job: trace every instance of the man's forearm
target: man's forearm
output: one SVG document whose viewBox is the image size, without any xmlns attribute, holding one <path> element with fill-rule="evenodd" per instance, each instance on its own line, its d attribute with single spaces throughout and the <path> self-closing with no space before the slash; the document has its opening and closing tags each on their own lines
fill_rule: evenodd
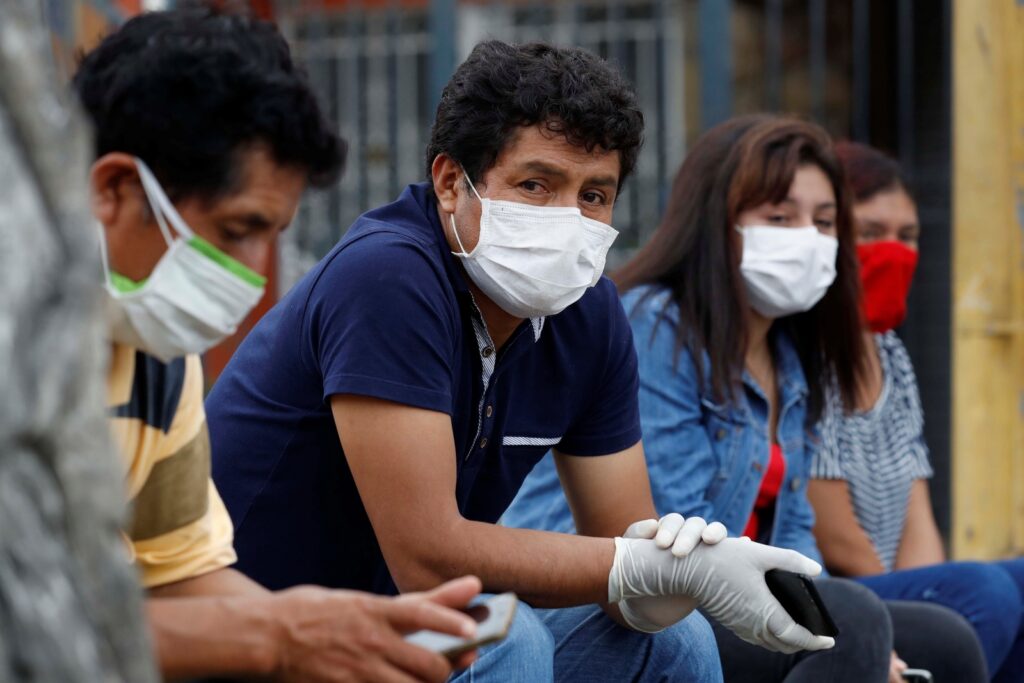
<svg viewBox="0 0 1024 683">
<path fill-rule="evenodd" d="M 385 557 L 402 592 L 430 588 L 444 580 L 467 574 L 479 576 L 487 592 L 513 591 L 530 604 L 545 608 L 607 602 L 608 578 L 615 552 L 613 539 L 512 528 L 461 519 L 448 533 L 441 534 L 412 552 L 405 552 L 401 558 Z"/>
<path fill-rule="evenodd" d="M 250 597 L 193 597 L 151 598 L 146 601 L 146 611 L 161 672 L 166 680 L 202 676 L 238 676 L 267 675 L 273 670 L 276 660 L 276 623 L 270 614 L 268 593 L 266 599 Z"/>
<path fill-rule="evenodd" d="M 150 588 L 147 595 L 152 598 L 171 598 L 209 596 L 227 596 L 231 595 L 244 596 L 258 596 L 265 595 L 269 592 L 260 585 L 240 572 L 231 568 L 223 568 L 218 570 L 172 583 Z"/>
<path fill-rule="evenodd" d="M 267 608 L 270 592 L 238 571 L 225 568 L 205 574 L 150 589 L 146 606 L 148 618 L 162 674 L 167 678 L 213 675 L 250 675 L 266 673 L 273 664 L 274 632 L 275 625 Z"/>
</svg>

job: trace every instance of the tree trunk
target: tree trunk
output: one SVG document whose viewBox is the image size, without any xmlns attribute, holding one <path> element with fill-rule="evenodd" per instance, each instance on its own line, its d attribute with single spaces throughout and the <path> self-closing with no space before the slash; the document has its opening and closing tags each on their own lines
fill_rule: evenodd
<svg viewBox="0 0 1024 683">
<path fill-rule="evenodd" d="M 141 614 L 141 590 L 119 530 L 125 510 L 121 465 L 109 435 L 104 412 L 106 346 L 100 294 L 101 270 L 86 186 L 91 155 L 91 133 L 56 77 L 48 32 L 40 25 L 36 0 L 0 0 L 0 682 L 141 683 L 158 680 Z"/>
</svg>

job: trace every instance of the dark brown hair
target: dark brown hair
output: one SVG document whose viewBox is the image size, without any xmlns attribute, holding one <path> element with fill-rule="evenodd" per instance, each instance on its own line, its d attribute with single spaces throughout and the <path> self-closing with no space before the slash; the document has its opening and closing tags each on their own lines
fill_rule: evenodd
<svg viewBox="0 0 1024 683">
<path fill-rule="evenodd" d="M 835 145 L 835 153 L 844 171 L 855 201 L 860 202 L 868 200 L 880 192 L 895 190 L 902 190 L 913 200 L 913 195 L 908 181 L 899 163 L 894 159 L 878 149 L 860 143 L 841 141 Z"/>
<path fill-rule="evenodd" d="M 820 168 L 830 180 L 836 196 L 838 249 L 836 279 L 821 301 L 809 311 L 779 319 L 773 328 L 787 332 L 797 348 L 809 388 L 808 423 L 816 422 L 823 406 L 823 386 L 830 375 L 835 375 L 845 405 L 852 406 L 864 359 L 860 312 L 860 286 L 848 194 L 842 170 L 835 156 L 830 136 L 819 126 L 795 119 L 768 115 L 751 115 L 732 119 L 706 132 L 691 149 L 676 177 L 663 220 L 649 242 L 612 277 L 622 292 L 641 285 L 654 285 L 656 290 L 667 290 L 678 307 L 677 350 L 687 349 L 699 370 L 705 352 L 710 359 L 712 391 L 718 400 L 734 399 L 744 365 L 747 340 L 746 313 L 749 305 L 739 267 L 741 253 L 733 232 L 740 213 L 767 202 L 780 202 L 786 198 L 798 167 L 810 163 Z"/>
</svg>

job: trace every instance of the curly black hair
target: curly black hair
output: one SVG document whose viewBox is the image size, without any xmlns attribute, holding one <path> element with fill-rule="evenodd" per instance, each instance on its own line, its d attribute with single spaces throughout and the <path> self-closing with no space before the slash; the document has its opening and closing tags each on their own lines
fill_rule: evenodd
<svg viewBox="0 0 1024 683">
<path fill-rule="evenodd" d="M 620 186 L 633 170 L 643 138 L 643 118 L 634 91 L 621 75 L 606 62 L 588 51 L 573 47 L 556 47 L 542 42 L 515 46 L 491 39 L 477 45 L 443 90 L 426 151 L 426 174 L 430 177 L 432 163 L 437 155 L 443 153 L 460 163 L 473 182 L 492 167 L 519 127 L 541 124 L 553 132 L 564 135 L 569 142 L 591 151 L 596 148 L 620 151 Z"/>
<path fill-rule="evenodd" d="M 173 10 L 143 14 L 128 21 L 82 58 L 72 85 L 96 127 L 96 157 L 115 151 L 132 154 L 146 161 L 171 197 L 196 196 L 210 199 L 232 191 L 237 181 L 236 156 L 257 142 L 267 145 L 276 163 L 303 169 L 311 185 L 323 187 L 336 181 L 343 169 L 347 145 L 328 123 L 302 71 L 293 63 L 288 45 L 274 24 L 202 5 L 193 5 Z"/>
</svg>

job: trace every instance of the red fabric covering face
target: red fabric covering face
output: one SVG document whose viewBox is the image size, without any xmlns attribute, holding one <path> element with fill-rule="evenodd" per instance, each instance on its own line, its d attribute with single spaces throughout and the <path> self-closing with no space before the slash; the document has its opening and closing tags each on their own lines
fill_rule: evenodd
<svg viewBox="0 0 1024 683">
<path fill-rule="evenodd" d="M 918 252 L 897 241 L 879 241 L 857 246 L 864 297 L 864 315 L 870 329 L 874 332 L 883 332 L 893 329 L 902 323 L 906 314 L 906 300 L 918 260 Z"/>
<path fill-rule="evenodd" d="M 774 505 L 781 487 L 785 472 L 785 461 L 779 444 L 771 444 L 769 463 L 764 475 L 755 503 L 754 509 L 744 530 L 743 535 L 756 540 L 759 532 L 759 514 L 763 511 L 770 509 Z"/>
</svg>

